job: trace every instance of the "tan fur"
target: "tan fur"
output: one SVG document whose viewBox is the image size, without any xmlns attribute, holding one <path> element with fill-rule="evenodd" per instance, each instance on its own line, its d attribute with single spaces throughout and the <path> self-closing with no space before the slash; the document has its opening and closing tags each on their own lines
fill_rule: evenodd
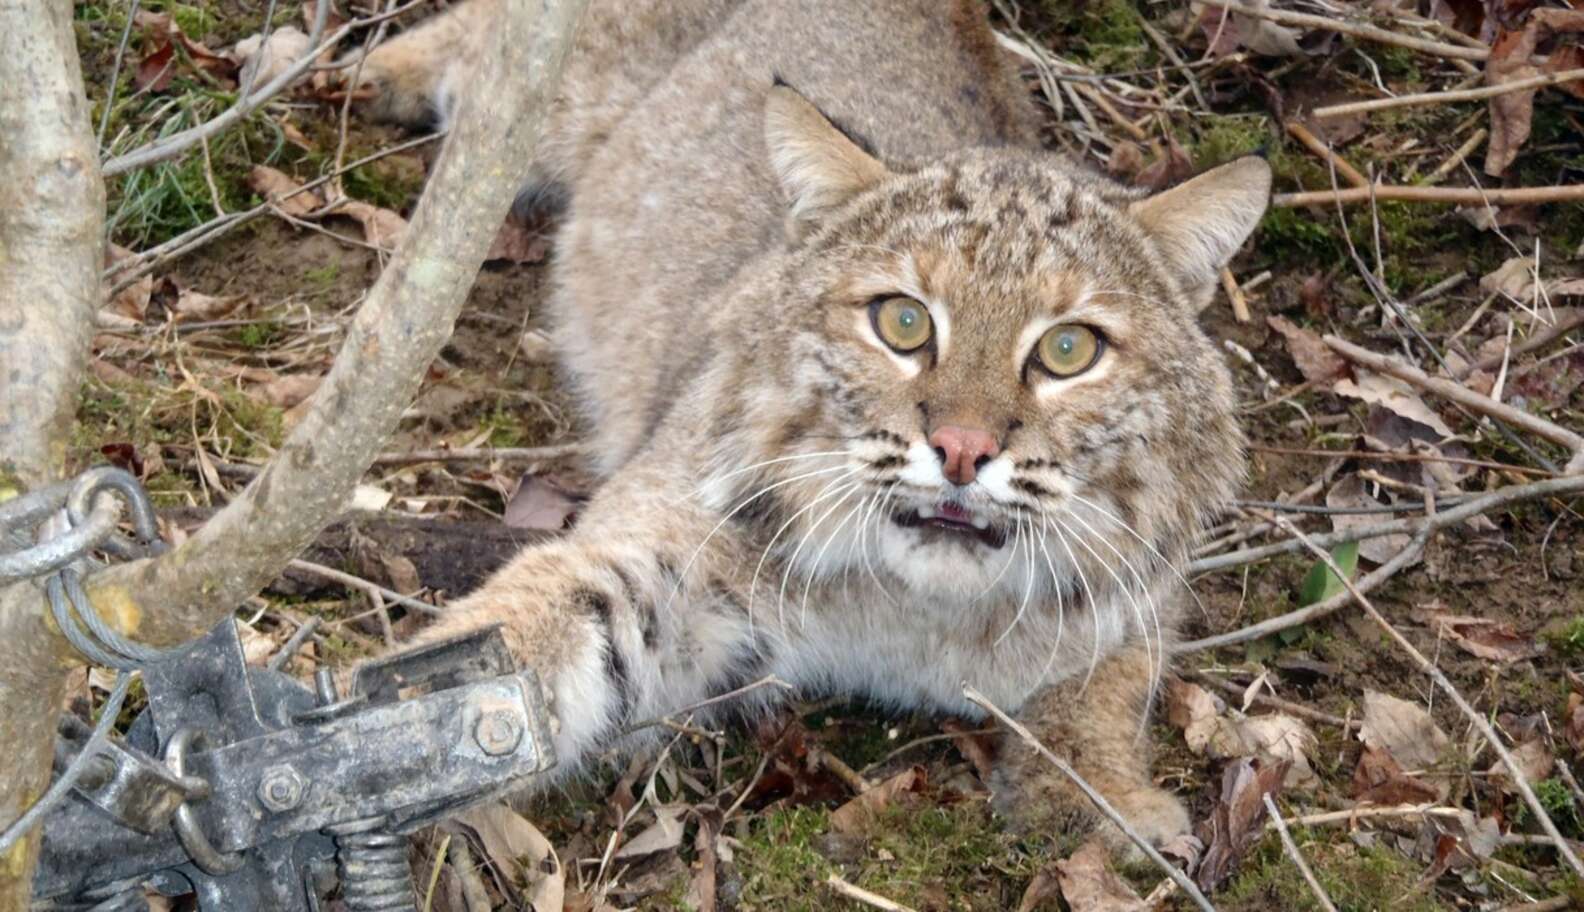
<svg viewBox="0 0 1584 912">
<path fill-rule="evenodd" d="M 514 652 L 543 675 L 557 718 L 562 769 L 621 739 L 624 727 L 773 673 L 805 692 L 840 691 L 902 708 L 978 715 L 960 694 L 965 680 L 1028 720 L 1150 836 L 1164 840 L 1187 825 L 1180 804 L 1149 781 L 1144 716 L 1169 643 L 1183 585 L 1176 573 L 1203 518 L 1234 493 L 1243 465 L 1228 370 L 1194 321 L 1198 300 L 1263 212 L 1269 171 L 1258 159 L 1238 162 L 1149 200 L 1037 147 L 1035 114 L 972 1 L 595 0 L 577 45 L 533 181 L 557 185 L 569 204 L 557 242 L 551 315 L 564 368 L 585 409 L 604 482 L 566 540 L 528 550 L 450 612 L 429 636 L 504 621 Z M 365 61 L 387 117 L 447 109 L 470 31 L 499 13 L 498 0 L 477 0 L 398 38 Z M 995 783 L 998 807 L 1030 823 L 1070 822 L 1082 809 L 1055 774 L 1015 747 Z M 1089 373 L 1058 381 L 1031 360 L 1040 332 L 1061 321 L 1097 329 L 1108 344 Z M 874 302 L 901 295 L 921 301 L 936 327 L 932 344 L 906 357 L 889 351 L 871 326 Z M 965 487 L 947 482 L 927 437 L 947 423 L 992 434 L 1000 449 Z M 931 528 L 925 514 L 950 507 L 989 525 L 980 536 Z M 779 696 L 762 689 L 736 708 Z"/>
</svg>

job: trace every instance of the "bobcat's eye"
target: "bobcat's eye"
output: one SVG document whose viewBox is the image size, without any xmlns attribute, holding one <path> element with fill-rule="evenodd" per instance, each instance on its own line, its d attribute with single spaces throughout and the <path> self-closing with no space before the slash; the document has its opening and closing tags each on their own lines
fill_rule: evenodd
<svg viewBox="0 0 1584 912">
<path fill-rule="evenodd" d="M 1078 375 L 1091 367 L 1097 361 L 1103 347 L 1103 340 L 1093 329 L 1077 324 L 1063 324 L 1051 328 L 1041 339 L 1036 349 L 1038 361 L 1045 370 L 1057 378 L 1066 378 Z"/>
<path fill-rule="evenodd" d="M 876 333 L 886 344 L 899 353 L 912 353 L 924 346 L 932 338 L 933 326 L 928 310 L 919 302 L 911 298 L 898 296 L 876 301 L 870 306 L 871 320 Z"/>
</svg>

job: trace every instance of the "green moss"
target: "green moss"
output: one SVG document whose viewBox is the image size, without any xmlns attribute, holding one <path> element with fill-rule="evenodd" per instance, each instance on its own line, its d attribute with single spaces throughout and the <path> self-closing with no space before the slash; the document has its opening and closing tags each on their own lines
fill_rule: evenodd
<svg viewBox="0 0 1584 912">
<path fill-rule="evenodd" d="M 415 200 L 421 192 L 424 184 L 423 173 L 400 168 L 386 160 L 379 160 L 346 173 L 343 178 L 344 185 L 350 197 L 394 210 L 403 210 Z M 355 156 L 349 156 L 349 160 L 355 160 Z"/>
<path fill-rule="evenodd" d="M 1398 912 L 1446 912 L 1454 907 L 1440 902 L 1432 891 L 1421 887 L 1421 867 L 1387 848 L 1364 848 L 1322 833 L 1311 838 L 1310 831 L 1300 828 L 1292 833 L 1311 867 L 1340 912 L 1376 912 L 1385 908 Z M 1226 912 L 1267 912 L 1271 909 L 1314 909 L 1314 898 L 1299 872 L 1282 850 L 1279 837 L 1270 833 L 1245 859 L 1238 874 L 1216 897 L 1218 908 Z"/>
<path fill-rule="evenodd" d="M 1557 630 L 1548 631 L 1545 635 L 1550 647 L 1569 658 L 1575 658 L 1584 653 L 1584 614 L 1569 619 Z"/>
<path fill-rule="evenodd" d="M 1024 842 L 998 828 L 981 802 L 942 805 L 929 800 L 916 806 L 894 806 L 879 816 L 863 843 L 861 859 L 838 867 L 817 850 L 829 829 L 829 813 L 822 809 L 804 808 L 775 811 L 761 816 L 737 857 L 744 877 L 743 910 L 846 910 L 860 907 L 834 901 L 819 884 L 831 873 L 911 907 L 1001 911 L 1015 906 L 1028 880 L 1048 855 L 1044 844 Z"/>
<path fill-rule="evenodd" d="M 1038 9 L 1038 17 L 1042 25 L 1041 36 L 1060 53 L 1100 71 L 1121 71 L 1146 67 L 1154 63 L 1155 51 L 1141 25 L 1140 15 L 1134 4 L 1125 0 L 1097 0 L 1085 3 L 1073 3 L 1068 0 L 1048 0 Z"/>
<path fill-rule="evenodd" d="M 249 323 L 237 328 L 231 336 L 240 345 L 248 349 L 261 349 L 270 347 L 285 335 L 285 327 L 274 321 L 265 320 Z M 316 282 L 314 274 L 324 270 L 312 270 L 304 275 L 311 282 Z M 333 271 L 339 268 L 333 264 L 324 268 Z"/>
<path fill-rule="evenodd" d="M 1564 836 L 1577 840 L 1584 832 L 1584 816 L 1566 783 L 1559 778 L 1554 777 L 1533 783 L 1533 789 L 1542 806 Z M 1535 818 L 1526 803 L 1519 803 L 1514 818 L 1516 825 L 1524 826 Z"/>
</svg>

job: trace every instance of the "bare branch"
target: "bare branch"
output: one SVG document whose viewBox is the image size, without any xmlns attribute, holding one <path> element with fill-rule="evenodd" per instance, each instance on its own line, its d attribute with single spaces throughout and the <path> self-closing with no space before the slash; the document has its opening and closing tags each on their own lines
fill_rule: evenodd
<svg viewBox="0 0 1584 912">
<path fill-rule="evenodd" d="M 1430 105 L 1480 100 L 1514 92 L 1534 89 L 1584 79 L 1584 68 L 1544 74 L 1529 78 L 1464 90 L 1413 94 L 1334 105 L 1317 108 L 1311 113 L 1317 120 L 1406 106 Z"/>
<path fill-rule="evenodd" d="M 1486 48 L 1475 48 L 1416 38 L 1373 26 L 1351 22 L 1334 17 L 1300 13 L 1252 6 L 1230 0 L 1203 0 L 1204 5 L 1223 9 L 1252 17 L 1300 27 L 1327 30 L 1381 43 L 1395 45 L 1446 58 L 1479 61 L 1487 59 L 1491 52 Z"/>
<path fill-rule="evenodd" d="M 1285 822 L 1269 793 L 1265 793 L 1262 797 L 1271 821 L 1279 833 L 1285 851 L 1298 869 L 1309 887 L 1317 902 L 1325 912 L 1337 912 L 1336 908 L 1303 857 L 1291 835 Z"/>
<path fill-rule="evenodd" d="M 13 0 L 0 5 L 0 340 L 0 502 L 60 478 L 99 298 L 105 197 L 75 43 L 71 4 L 44 0 Z M 46 633 L 43 599 L 38 587 L 23 583 L 0 594 L 0 743 L 6 745 L 5 770 L 0 776 L 0 825 L 18 819 L 32 801 L 44 793 L 51 770 L 56 711 L 64 699 L 65 677 L 52 647 L 59 634 Z M 17 841 L 0 856 L 0 909 L 28 908 L 39 843 L 35 835 Z M 13 590 L 31 601 L 25 614 L 3 598 Z"/>
<path fill-rule="evenodd" d="M 1372 201 L 1403 201 L 1477 206 L 1494 205 L 1527 205 L 1553 202 L 1584 201 L 1584 183 L 1553 186 L 1517 188 L 1453 188 L 1426 186 L 1377 185 L 1366 187 L 1275 194 L 1272 198 L 1272 206 L 1288 208 L 1317 205 L 1366 203 Z"/>
<path fill-rule="evenodd" d="M 1568 474 L 1584 473 L 1584 437 L 1537 416 L 1520 410 L 1469 389 L 1453 381 L 1432 377 L 1415 367 L 1395 358 L 1377 353 L 1332 335 L 1322 337 L 1326 345 L 1354 362 L 1377 372 L 1387 374 L 1482 414 L 1511 424 L 1570 450 L 1573 455 L 1565 469 Z"/>
</svg>

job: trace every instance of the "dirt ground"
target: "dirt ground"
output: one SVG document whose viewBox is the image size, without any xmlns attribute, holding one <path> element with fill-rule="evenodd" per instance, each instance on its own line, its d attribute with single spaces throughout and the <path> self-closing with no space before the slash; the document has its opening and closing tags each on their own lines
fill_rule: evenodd
<svg viewBox="0 0 1584 912">
<path fill-rule="evenodd" d="M 913 909 L 1132 909 L 1120 895 L 1156 891 L 1162 874 L 1146 862 L 1112 882 L 1077 862 L 1075 837 L 1007 834 L 989 816 L 978 771 L 986 745 L 931 718 L 886 718 L 858 705 L 807 704 L 749 731 L 681 732 L 662 757 L 611 765 L 592 783 L 505 817 L 542 831 L 560 862 L 456 828 L 416 839 L 411 859 L 435 909 L 537 908 L 559 878 L 565 909 L 691 909 L 710 894 L 720 909 L 862 909 L 821 884 L 831 874 Z M 1443 501 L 1547 477 L 1565 453 L 1529 435 L 1514 444 L 1483 418 L 1409 391 L 1419 410 L 1390 409 L 1339 393 L 1303 359 L 1317 334 L 1330 333 L 1438 371 L 1427 344 L 1462 365 L 1535 336 L 1572 313 L 1584 240 L 1584 208 L 1575 203 L 1500 208 L 1494 231 L 1447 205 L 1382 201 L 1377 207 L 1276 207 L 1232 270 L 1253 318 L 1238 322 L 1225 295 L 1205 313 L 1207 331 L 1227 343 L 1251 445 L 1246 503 L 1207 536 L 1204 557 L 1287 537 L 1260 524 L 1267 501 L 1400 512 L 1284 514 L 1312 535 L 1332 530 L 1333 520 L 1421 515 L 1427 490 Z M 1236 645 L 1185 653 L 1157 726 L 1158 776 L 1207 824 L 1230 813 L 1243 844 L 1210 896 L 1223 911 L 1319 907 L 1265 821 L 1234 822 L 1245 793 L 1227 787 L 1233 773 L 1299 757 L 1312 774 L 1276 792 L 1286 819 L 1355 811 L 1292 827 L 1295 841 L 1338 909 L 1564 909 L 1584 895 L 1476 730 L 1398 645 L 1355 607 Z M 117 296 L 96 347 L 72 454 L 79 467 L 109 458 L 138 469 L 165 509 L 220 506 L 284 438 L 385 259 L 377 229 L 326 207 L 254 218 L 187 254 L 164 261 Z M 1050 112 L 1049 143 L 1140 184 L 1161 183 L 1245 151 L 1266 149 L 1283 193 L 1330 187 L 1329 166 L 1282 125 L 1307 122 L 1348 161 L 1392 184 L 1420 183 L 1481 130 L 1503 131 L 1482 102 L 1403 107 L 1322 124 L 1309 113 L 1327 103 L 1446 89 L 1468 75 L 1439 57 L 1317 29 L 1289 27 L 1290 51 L 1252 17 L 1217 27 L 1181 2 L 1086 1 L 1000 8 L 997 27 L 1071 63 L 1180 100 L 1155 112 L 1124 91 L 1110 97 L 1121 121 L 1070 81 L 1058 114 L 1031 66 L 1028 85 Z M 1584 748 L 1584 523 L 1574 500 L 1533 497 L 1440 531 L 1417 561 L 1370 593 L 1374 604 L 1522 754 L 1539 798 L 1565 837 L 1584 840 L 1584 794 L 1572 777 Z M 507 227 L 439 361 L 387 450 L 533 448 L 578 441 L 580 431 L 537 326 L 555 228 L 553 218 Z M 343 114 L 335 92 L 314 84 L 272 103 L 204 150 L 110 182 L 111 240 L 134 254 L 263 199 L 260 165 L 300 184 L 413 137 Z M 236 75 L 182 42 L 220 54 L 264 25 L 256 3 L 148 1 L 133 31 L 105 141 L 115 153 L 230 104 Z M 392 513 L 535 529 L 560 524 L 560 490 L 579 490 L 577 462 L 531 454 L 378 465 L 365 481 L 374 506 Z M 419 619 L 392 609 L 390 628 L 369 615 L 366 598 L 296 575 L 239 612 L 261 657 L 314 614 L 325 626 L 290 668 L 347 662 L 415 629 Z M 1300 552 L 1195 575 L 1186 640 L 1227 633 L 1301 607 L 1317 560 Z M 1535 98 L 1532 133 L 1499 176 L 1483 172 L 1484 145 L 1437 182 L 1447 187 L 1560 185 L 1584 180 L 1584 100 L 1552 89 Z M 1506 358 L 1504 402 L 1584 431 L 1584 355 L 1578 331 Z M 1479 43 L 1519 33 L 1541 4 L 1498 0 L 1349 9 L 1400 32 L 1413 13 Z M 340 178 L 340 193 L 397 217 L 411 214 L 437 143 L 389 154 Z M 78 36 L 97 119 L 107 96 L 127 6 L 77 3 Z M 463 583 L 407 576 L 420 557 L 375 548 L 342 568 L 436 602 Z M 1484 281 L 1514 258 L 1536 255 L 1550 299 Z M 866 820 L 841 812 L 858 786 L 887 783 Z M 1257 743 L 1248 721 L 1276 716 L 1295 724 L 1279 744 Z M 1454 437 L 1430 443 L 1412 415 L 1446 423 Z M 1393 553 L 1369 546 L 1358 563 L 1361 577 Z M 1428 763 L 1416 766 L 1403 742 L 1436 745 Z M 302 24 L 300 8 L 281 4 L 274 25 Z M 1364 273 L 1410 314 L 1410 333 Z M 1386 714 L 1416 735 L 1394 739 L 1374 713 Z M 1189 909 L 1186 898 L 1166 893 L 1151 908 Z M 1359 813 L 1407 804 L 1448 812 Z M 1176 70 L 1162 47 L 1204 67 Z"/>
</svg>

